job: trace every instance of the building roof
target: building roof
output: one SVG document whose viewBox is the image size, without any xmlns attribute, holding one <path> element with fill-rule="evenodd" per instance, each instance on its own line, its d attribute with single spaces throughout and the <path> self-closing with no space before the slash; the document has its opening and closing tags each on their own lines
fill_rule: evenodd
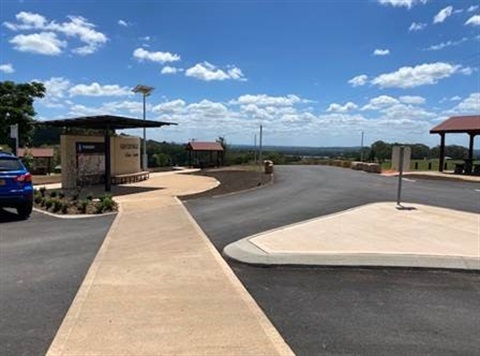
<svg viewBox="0 0 480 356">
<path fill-rule="evenodd" d="M 178 125 L 175 123 L 131 118 L 111 115 L 100 115 L 98 116 L 90 116 L 67 119 L 46 121 L 37 122 L 36 124 L 57 127 L 77 128 L 94 129 L 109 129 L 114 130 L 118 129 L 149 128 L 154 128 L 169 125 Z"/>
<path fill-rule="evenodd" d="M 187 145 L 187 150 L 198 151 L 224 151 L 224 149 L 220 143 L 216 142 L 204 142 L 192 141 L 194 142 L 189 142 Z"/>
<path fill-rule="evenodd" d="M 472 116 L 464 116 L 452 117 L 444 121 L 430 130 L 430 133 L 465 133 L 480 134 L 480 115 L 474 115 Z"/>
<path fill-rule="evenodd" d="M 49 158 L 54 156 L 54 149 L 52 148 L 29 148 L 27 149 L 23 148 L 19 148 L 17 153 L 18 157 L 24 157 L 26 149 L 32 156 L 32 157 L 37 158 Z"/>
</svg>

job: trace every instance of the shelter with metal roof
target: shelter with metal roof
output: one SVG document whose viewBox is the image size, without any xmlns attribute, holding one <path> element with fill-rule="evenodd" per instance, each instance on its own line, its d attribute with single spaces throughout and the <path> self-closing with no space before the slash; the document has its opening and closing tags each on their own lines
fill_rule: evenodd
<svg viewBox="0 0 480 356">
<path fill-rule="evenodd" d="M 474 145 L 474 139 L 476 135 L 480 135 L 480 115 L 474 115 L 470 116 L 463 116 L 451 117 L 430 130 L 430 134 L 439 134 L 441 139 L 440 146 L 440 152 L 439 171 L 443 171 L 445 156 L 445 134 L 452 134 L 465 133 L 469 135 L 469 139 L 468 158 L 464 161 L 466 161 L 465 173 L 470 174 L 472 171 Z"/>
<path fill-rule="evenodd" d="M 100 115 L 96 116 L 90 116 L 67 119 L 56 120 L 37 122 L 38 125 L 43 125 L 53 127 L 64 127 L 68 133 L 69 128 L 79 128 L 97 130 L 103 132 L 104 140 L 104 148 L 101 149 L 104 153 L 105 161 L 105 190 L 110 192 L 111 188 L 112 177 L 111 168 L 111 143 L 110 137 L 115 134 L 115 130 L 142 128 L 158 128 L 170 125 L 177 125 L 176 123 L 150 120 L 139 119 L 112 115 Z"/>
<path fill-rule="evenodd" d="M 224 157 L 224 147 L 218 142 L 207 142 L 191 141 L 186 145 L 186 149 L 189 153 L 189 166 L 197 166 L 202 168 L 206 166 L 218 166 L 223 165 Z M 216 160 L 214 160 L 213 156 L 214 152 L 216 155 Z"/>
</svg>

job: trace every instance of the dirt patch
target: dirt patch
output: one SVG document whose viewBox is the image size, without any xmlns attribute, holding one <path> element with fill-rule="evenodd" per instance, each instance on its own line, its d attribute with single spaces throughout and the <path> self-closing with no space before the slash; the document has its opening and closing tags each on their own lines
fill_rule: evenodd
<svg viewBox="0 0 480 356">
<path fill-rule="evenodd" d="M 223 169 L 209 169 L 191 174 L 212 177 L 216 179 L 220 182 L 220 186 L 205 192 L 178 197 L 182 200 L 190 200 L 199 198 L 216 196 L 231 193 L 238 192 L 258 187 L 270 183 L 273 175 L 256 172 L 249 170 L 245 170 L 227 168 Z"/>
</svg>

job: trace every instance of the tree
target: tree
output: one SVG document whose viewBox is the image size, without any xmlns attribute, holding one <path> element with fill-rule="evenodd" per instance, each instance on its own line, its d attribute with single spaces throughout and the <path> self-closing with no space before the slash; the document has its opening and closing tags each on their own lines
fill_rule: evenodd
<svg viewBox="0 0 480 356">
<path fill-rule="evenodd" d="M 11 81 L 0 82 L 0 137 L 9 137 L 10 125 L 18 124 L 19 128 L 19 142 L 20 146 L 25 146 L 31 143 L 34 130 L 34 122 L 33 118 L 36 114 L 33 105 L 35 99 L 44 97 L 45 93 L 45 86 L 41 83 L 35 82 L 18 84 Z"/>
<path fill-rule="evenodd" d="M 380 140 L 375 142 L 371 145 L 370 152 L 370 158 L 375 159 L 377 159 L 380 164 L 382 163 L 387 159 L 391 157 L 392 153 L 392 145 L 384 142 Z"/>
</svg>

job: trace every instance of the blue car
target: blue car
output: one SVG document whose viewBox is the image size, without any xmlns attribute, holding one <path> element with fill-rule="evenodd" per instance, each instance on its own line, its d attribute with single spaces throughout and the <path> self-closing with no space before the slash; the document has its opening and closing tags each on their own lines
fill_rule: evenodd
<svg viewBox="0 0 480 356">
<path fill-rule="evenodd" d="M 15 208 L 22 219 L 25 219 L 29 217 L 32 211 L 33 203 L 33 190 L 32 177 L 21 161 L 20 159 L 9 153 L 4 152 L 0 152 L 0 208 Z"/>
</svg>

